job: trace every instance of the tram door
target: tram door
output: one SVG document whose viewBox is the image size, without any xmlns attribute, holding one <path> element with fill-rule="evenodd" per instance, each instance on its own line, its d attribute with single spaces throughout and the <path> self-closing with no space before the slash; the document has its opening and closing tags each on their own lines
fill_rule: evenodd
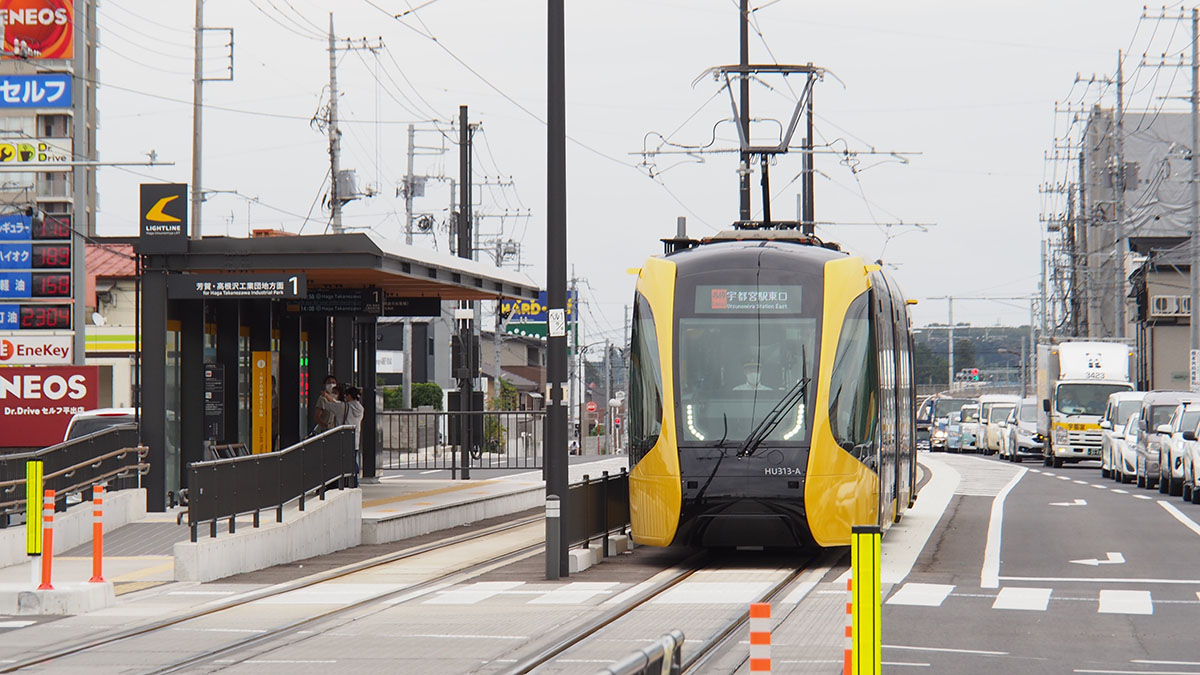
<svg viewBox="0 0 1200 675">
<path fill-rule="evenodd" d="M 897 513 L 893 515 L 898 518 L 902 506 L 906 508 L 911 503 L 915 458 L 915 424 L 911 344 L 909 326 L 908 310 L 905 300 L 894 282 L 889 281 L 892 292 L 894 339 L 896 369 L 897 423 L 897 458 L 896 483 Z"/>
<path fill-rule="evenodd" d="M 881 527 L 891 522 L 895 514 L 896 481 L 897 417 L 895 343 L 892 300 L 890 291 L 880 272 L 871 272 L 874 327 L 876 338 L 879 397 L 879 428 L 876 464 L 880 486 L 878 513 L 878 523 Z"/>
</svg>

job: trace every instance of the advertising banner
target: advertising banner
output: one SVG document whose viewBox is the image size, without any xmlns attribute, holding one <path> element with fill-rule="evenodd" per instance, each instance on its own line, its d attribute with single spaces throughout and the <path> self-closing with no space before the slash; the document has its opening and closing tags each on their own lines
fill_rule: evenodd
<svg viewBox="0 0 1200 675">
<path fill-rule="evenodd" d="M 70 365 L 72 361 L 72 348 L 73 338 L 69 335 L 41 335 L 29 333 L 0 335 L 0 365 Z"/>
<path fill-rule="evenodd" d="M 38 75 L 8 75 L 0 76 L 0 108 L 71 108 L 72 101 L 71 76 L 64 74 L 42 74 Z"/>
<path fill-rule="evenodd" d="M 9 138 L 0 140 L 0 165 L 10 168 L 27 167 L 32 170 L 51 171 L 67 171 L 72 169 L 73 151 L 73 141 L 69 138 L 41 139 L 36 138 L 22 139 Z"/>
<path fill-rule="evenodd" d="M 0 413 L 4 420 L 4 433 L 0 435 L 0 447 L 44 447 L 61 442 L 72 414 L 98 407 L 99 368 L 95 366 L 0 367 Z"/>
<path fill-rule="evenodd" d="M 501 313 L 508 315 L 506 333 L 545 339 L 548 333 L 547 325 L 548 317 L 548 304 L 546 291 L 540 291 L 537 300 L 501 300 Z M 573 325 L 578 321 L 577 304 L 577 293 L 568 290 L 567 307 L 564 314 L 566 322 Z"/>
<path fill-rule="evenodd" d="M 74 57 L 73 45 L 74 41 L 73 29 L 74 11 L 74 0 L 0 0 L 0 23 L 3 27 L 3 51 L 8 54 L 16 52 L 23 58 L 50 59 L 69 59 Z M 5 56 L 4 58 L 19 58 L 14 56 Z"/>
<path fill-rule="evenodd" d="M 140 236 L 135 248 L 139 253 L 150 254 L 158 254 L 187 253 L 187 248 L 188 188 L 187 184 L 140 184 L 140 209 L 139 228 Z"/>
</svg>

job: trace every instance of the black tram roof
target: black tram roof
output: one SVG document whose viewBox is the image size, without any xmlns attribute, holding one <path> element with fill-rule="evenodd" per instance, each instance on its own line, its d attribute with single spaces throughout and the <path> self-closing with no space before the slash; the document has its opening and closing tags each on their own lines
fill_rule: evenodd
<svg viewBox="0 0 1200 675">
<path fill-rule="evenodd" d="M 823 266 L 826 262 L 846 257 L 847 253 L 821 245 L 812 240 L 804 239 L 762 236 L 742 236 L 758 232 L 731 231 L 721 233 L 685 249 L 678 250 L 668 255 L 669 259 L 678 265 L 681 273 L 722 268 L 743 268 L 757 266 L 761 257 L 772 267 Z"/>
</svg>

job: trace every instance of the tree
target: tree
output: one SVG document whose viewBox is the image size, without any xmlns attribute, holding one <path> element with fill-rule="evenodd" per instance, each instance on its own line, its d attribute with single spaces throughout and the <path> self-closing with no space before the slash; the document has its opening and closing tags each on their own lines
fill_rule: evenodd
<svg viewBox="0 0 1200 675">
<path fill-rule="evenodd" d="M 507 411 L 514 411 L 518 408 L 519 397 L 515 386 L 503 378 L 498 378 L 494 394 L 487 401 L 487 409 L 494 412 Z M 484 417 L 484 436 L 485 448 L 490 452 L 504 452 L 507 430 L 502 420 L 503 415 L 491 414 Z"/>
<path fill-rule="evenodd" d="M 411 396 L 413 408 L 421 406 L 430 406 L 435 410 L 442 411 L 443 393 L 441 388 L 438 384 L 431 382 L 426 383 L 413 383 Z"/>
<path fill-rule="evenodd" d="M 954 348 L 956 366 L 961 367 L 977 367 L 975 345 L 973 341 L 963 338 L 955 341 Z"/>
</svg>

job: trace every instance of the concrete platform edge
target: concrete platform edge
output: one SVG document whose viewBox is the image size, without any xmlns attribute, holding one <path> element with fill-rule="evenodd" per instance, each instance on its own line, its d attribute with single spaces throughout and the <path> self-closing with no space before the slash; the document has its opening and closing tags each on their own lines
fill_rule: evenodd
<svg viewBox="0 0 1200 675">
<path fill-rule="evenodd" d="M 245 572 L 253 571 L 354 547 L 361 543 L 362 493 L 359 489 L 329 491 L 325 500 L 309 499 L 306 503 L 307 510 L 300 513 L 294 504 L 286 510 L 284 523 L 275 523 L 272 514 L 263 518 L 262 526 L 256 529 L 242 525 L 234 535 L 222 530 L 216 538 L 209 538 L 204 531 L 195 544 L 189 541 L 175 543 L 175 580 L 206 582 Z"/>
<path fill-rule="evenodd" d="M 54 533 L 54 553 L 59 554 L 92 540 L 92 502 L 83 501 L 72 506 L 62 513 L 56 514 Z M 106 494 L 104 500 L 104 529 L 106 533 L 146 517 L 146 489 L 139 488 L 111 492 Z M 22 524 L 0 530 L 0 568 L 27 563 L 26 546 L 26 526 Z"/>
<path fill-rule="evenodd" d="M 522 490 L 471 501 L 436 507 L 412 513 L 399 513 L 392 516 L 363 518 L 361 529 L 361 542 L 368 545 L 388 543 L 455 527 L 490 518 L 516 513 L 545 505 L 545 487 L 539 484 Z"/>
<path fill-rule="evenodd" d="M 0 614 L 9 615 L 77 615 L 113 606 L 116 602 L 112 582 L 100 583 L 75 583 L 59 584 L 52 590 L 32 590 L 32 587 L 18 588 L 11 584 L 0 589 Z"/>
</svg>

